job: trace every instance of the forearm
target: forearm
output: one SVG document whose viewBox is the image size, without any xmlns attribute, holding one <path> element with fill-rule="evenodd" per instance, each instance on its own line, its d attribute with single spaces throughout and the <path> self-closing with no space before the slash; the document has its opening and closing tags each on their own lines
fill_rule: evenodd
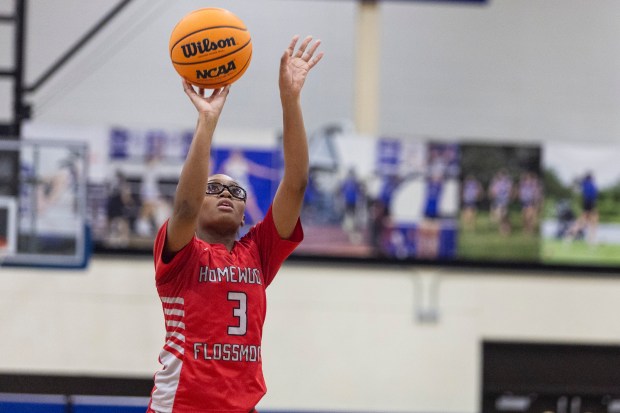
<svg viewBox="0 0 620 413">
<path fill-rule="evenodd" d="M 309 159 L 307 138 L 300 101 L 298 97 L 282 97 L 283 123 L 283 145 L 284 165 L 283 184 L 294 190 L 301 191 L 302 197 L 308 180 Z"/>
<path fill-rule="evenodd" d="M 202 203 L 209 174 L 211 145 L 218 118 L 208 114 L 199 114 L 196 129 L 180 177 L 175 197 L 174 210 L 174 214 L 193 215 L 197 215 Z"/>
<path fill-rule="evenodd" d="M 279 235 L 283 238 L 287 238 L 291 235 L 298 220 L 308 179 L 308 150 L 305 130 L 301 108 L 298 99 L 287 100 L 283 98 L 282 102 L 283 116 L 283 139 L 284 173 L 273 202 L 272 207 L 274 222 Z"/>
<path fill-rule="evenodd" d="M 284 173 L 275 195 L 272 206 L 273 217 L 278 234 L 283 238 L 288 238 L 293 231 L 298 220 L 302 206 L 309 175 L 309 162 L 308 145 L 301 106 L 301 91 L 309 71 L 323 57 L 321 52 L 315 58 L 313 55 L 320 42 L 318 41 L 313 45 L 309 46 L 312 40 L 311 36 L 306 37 L 297 50 L 295 50 L 299 37 L 295 35 L 281 57 L 280 62 L 279 87 L 283 114 L 283 139 Z"/>
</svg>

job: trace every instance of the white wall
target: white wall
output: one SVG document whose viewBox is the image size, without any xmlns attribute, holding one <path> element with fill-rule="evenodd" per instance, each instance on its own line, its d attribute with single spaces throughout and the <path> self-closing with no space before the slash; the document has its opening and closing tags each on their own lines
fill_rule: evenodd
<svg viewBox="0 0 620 413">
<path fill-rule="evenodd" d="M 169 36 L 176 23 L 190 11 L 203 7 L 224 7 L 239 15 L 245 22 L 252 36 L 253 54 L 249 69 L 233 88 L 220 123 L 220 128 L 280 128 L 281 122 L 277 81 L 279 59 L 294 34 L 311 34 L 324 40 L 324 50 L 331 56 L 322 63 L 322 74 L 317 71 L 311 86 L 304 91 L 304 98 L 318 103 L 309 105 L 306 120 L 312 125 L 350 117 L 353 75 L 351 36 L 343 35 L 354 31 L 355 3 L 350 1 L 214 0 L 207 3 L 196 0 L 171 1 L 165 0 L 135 0 L 43 86 L 28 97 L 34 108 L 35 122 L 93 124 L 117 124 L 136 127 L 143 126 L 184 127 L 195 124 L 195 111 L 182 90 L 180 78 L 171 65 L 168 50 Z M 75 0 L 56 0 L 52 2 L 30 2 L 26 76 L 28 84 L 34 83 L 47 68 L 118 1 L 111 0 L 87 2 Z M 69 14 L 80 19 L 67 18 Z"/>
<path fill-rule="evenodd" d="M 422 2 L 415 8 L 408 2 L 387 2 L 383 10 L 385 51 L 382 80 L 381 116 L 383 132 L 404 133 L 409 131 L 458 137 L 543 141 L 553 140 L 602 141 L 617 141 L 620 134 L 620 93 L 620 45 L 616 40 L 620 34 L 620 3 L 606 0 L 489 0 L 488 6 L 466 8 Z"/>
<path fill-rule="evenodd" d="M 620 279 L 598 277 L 463 271 L 440 272 L 440 322 L 430 325 L 416 323 L 413 270 L 316 266 L 286 264 L 269 291 L 269 309 L 264 342 L 265 371 L 270 389 L 262 407 L 275 408 L 454 412 L 477 412 L 480 392 L 480 346 L 483 339 L 541 340 L 598 343 L 619 343 Z M 402 2 L 382 2 L 382 77 L 380 127 L 383 134 L 467 137 L 513 141 L 578 141 L 617 142 L 620 135 L 620 1 L 607 0 L 491 0 L 486 7 Z M 84 273 L 0 268 L 0 322 L 3 334 L 0 371 L 68 372 L 151 376 L 157 367 L 157 353 L 163 341 L 162 317 L 152 278 L 152 263 L 145 260 L 96 258 Z M 130 10 L 31 99 L 37 124 L 183 127 L 194 124 L 195 117 L 166 58 L 167 32 L 185 12 L 205 5 L 197 1 L 137 1 Z M 311 33 L 323 38 L 326 58 L 312 75 L 304 94 L 309 131 L 333 120 L 353 118 L 353 49 L 356 5 L 355 1 L 215 0 L 209 5 L 228 7 L 242 15 L 253 32 L 256 52 L 250 69 L 234 88 L 220 128 L 278 129 L 280 122 L 275 80 L 277 60 L 291 33 Z M 28 78 L 31 82 L 114 2 L 49 1 L 30 3 Z"/>
<path fill-rule="evenodd" d="M 620 3 L 614 0 L 491 0 L 484 6 L 426 1 L 380 1 L 380 60 L 379 133 L 390 135 L 421 135 L 509 140 L 616 141 L 620 133 L 620 42 Z M 136 0 L 63 68 L 28 99 L 34 105 L 34 122 L 108 125 L 185 127 L 193 124 L 195 116 L 169 60 L 167 49 L 169 35 L 176 22 L 189 11 L 206 5 L 201 1 Z M 219 127 L 273 129 L 281 126 L 277 89 L 277 60 L 293 34 L 311 34 L 322 39 L 326 57 L 311 75 L 303 94 L 307 125 L 310 131 L 332 121 L 354 118 L 354 80 L 356 75 L 355 56 L 357 0 L 212 0 L 208 5 L 229 8 L 243 18 L 253 35 L 254 54 L 250 68 L 234 87 Z M 84 2 L 77 0 L 57 0 L 48 2 L 29 2 L 26 72 L 27 84 L 32 83 L 117 1 Z M 0 35 L 0 44 L 11 49 L 10 36 Z"/>
<path fill-rule="evenodd" d="M 486 339 L 521 340 L 620 344 L 620 327 L 616 321 L 620 309 L 620 280 L 586 275 L 576 277 L 472 271 L 442 271 L 349 266 L 331 267 L 288 262 L 268 290 L 268 311 L 263 344 L 264 368 L 269 391 L 261 407 L 307 410 L 478 412 L 481 375 L 481 342 Z M 157 358 L 165 333 L 161 308 L 154 285 L 152 264 L 150 259 L 115 259 L 99 257 L 94 260 L 85 272 L 0 268 L 0 323 L 3 333 L 0 371 L 151 377 L 158 367 Z M 415 277 L 421 276 L 426 282 L 433 278 L 439 282 L 438 323 L 421 324 L 416 318 Z"/>
</svg>

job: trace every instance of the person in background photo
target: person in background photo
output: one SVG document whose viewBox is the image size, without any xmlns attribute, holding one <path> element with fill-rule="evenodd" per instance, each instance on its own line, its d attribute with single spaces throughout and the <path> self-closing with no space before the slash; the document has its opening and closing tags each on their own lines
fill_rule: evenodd
<svg viewBox="0 0 620 413">
<path fill-rule="evenodd" d="M 540 211 L 542 199 L 542 188 L 538 176 L 533 172 L 528 171 L 521 174 L 518 186 L 518 191 L 519 201 L 521 205 L 521 214 L 523 230 L 527 234 L 531 235 L 535 234 L 538 224 L 538 216 Z"/>
<path fill-rule="evenodd" d="M 72 150 L 68 150 L 67 155 L 58 161 L 57 167 L 51 174 L 43 176 L 39 179 L 37 203 L 38 213 L 42 216 L 48 212 L 50 219 L 57 216 L 77 215 L 77 201 L 78 182 L 79 176 L 83 173 L 82 168 L 82 160 L 81 155 L 78 151 Z"/>
<path fill-rule="evenodd" d="M 571 239 L 576 239 L 578 234 L 582 233 L 588 243 L 594 244 L 596 241 L 599 218 L 597 203 L 599 192 L 594 176 L 592 172 L 587 172 L 578 184 L 578 188 L 581 198 L 581 213 L 569 233 Z"/>
<path fill-rule="evenodd" d="M 259 178 L 267 180 L 276 181 L 279 179 L 279 170 L 254 162 L 246 157 L 241 149 L 234 149 L 220 167 L 218 173 L 224 174 L 230 176 L 234 176 L 240 186 L 250 190 L 252 189 L 251 178 Z M 246 224 L 250 225 L 259 221 L 264 215 L 264 211 L 261 210 L 253 193 L 249 193 L 246 202 Z"/>
<path fill-rule="evenodd" d="M 134 198 L 131 187 L 124 172 L 117 169 L 114 179 L 110 184 L 108 197 L 106 207 L 107 218 L 108 222 L 107 241 L 111 246 L 120 247 L 127 247 L 129 244 L 133 226 L 137 216 L 138 206 Z"/>
<path fill-rule="evenodd" d="M 340 192 L 342 197 L 343 207 L 342 229 L 348 234 L 349 240 L 353 243 L 358 244 L 362 241 L 361 228 L 361 224 L 359 218 L 359 205 L 365 202 L 363 185 L 357 175 L 355 167 L 350 167 L 340 186 Z"/>
<path fill-rule="evenodd" d="M 505 169 L 500 169 L 494 176 L 489 186 L 488 193 L 491 203 L 491 218 L 498 226 L 499 233 L 504 236 L 510 235 L 512 228 L 510 220 L 509 211 L 510 204 L 513 198 L 513 181 L 511 177 Z"/>
<path fill-rule="evenodd" d="M 163 204 L 161 192 L 159 186 L 159 171 L 163 154 L 157 149 L 152 149 L 146 155 L 146 157 L 140 185 L 140 210 L 134 229 L 136 234 L 143 237 L 152 237 L 161 223 L 159 222 L 158 217 L 161 208 Z"/>
<path fill-rule="evenodd" d="M 474 175 L 468 174 L 462 184 L 462 207 L 461 218 L 464 229 L 475 231 L 477 223 L 477 215 L 480 201 L 483 194 L 483 187 L 477 178 Z"/>
</svg>

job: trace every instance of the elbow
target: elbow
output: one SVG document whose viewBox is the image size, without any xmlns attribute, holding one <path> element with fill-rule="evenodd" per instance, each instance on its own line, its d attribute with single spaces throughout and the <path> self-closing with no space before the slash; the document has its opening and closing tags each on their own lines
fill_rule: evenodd
<svg viewBox="0 0 620 413">
<path fill-rule="evenodd" d="M 301 174 L 297 180 L 293 189 L 303 195 L 305 192 L 308 185 L 309 176 L 307 172 L 302 174 Z"/>
<path fill-rule="evenodd" d="M 302 182 L 300 182 L 300 184 L 298 188 L 298 190 L 301 196 L 303 196 L 305 193 L 306 189 L 308 185 L 308 181 L 307 179 Z"/>
<path fill-rule="evenodd" d="M 177 219 L 182 220 L 189 220 L 196 219 L 198 215 L 199 210 L 193 206 L 190 202 L 185 200 L 175 203 L 173 210 L 173 214 Z"/>
<path fill-rule="evenodd" d="M 285 162 L 285 166 L 284 171 L 280 185 L 289 195 L 299 195 L 304 196 L 309 180 L 309 172 L 307 162 L 298 160 L 295 162 Z"/>
<path fill-rule="evenodd" d="M 290 179 L 283 179 L 283 183 L 286 188 L 288 194 L 295 194 L 296 196 L 303 197 L 305 193 L 306 189 L 308 185 L 308 177 L 306 174 L 305 176 L 301 176 L 294 180 Z"/>
</svg>

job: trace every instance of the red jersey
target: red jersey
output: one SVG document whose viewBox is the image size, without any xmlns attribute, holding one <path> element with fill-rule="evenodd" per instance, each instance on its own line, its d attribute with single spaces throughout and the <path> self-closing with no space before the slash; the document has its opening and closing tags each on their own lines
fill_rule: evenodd
<svg viewBox="0 0 620 413">
<path fill-rule="evenodd" d="M 154 255 L 157 290 L 162 303 L 166 328 L 166 341 L 159 357 L 162 368 L 155 375 L 150 407 L 154 411 L 181 413 L 209 412 L 248 413 L 267 392 L 262 371 L 261 348 L 262 332 L 266 311 L 266 288 L 272 281 L 281 265 L 303 239 L 303 232 L 299 220 L 289 240 L 281 239 L 277 233 L 270 208 L 262 222 L 257 224 L 235 244 L 230 253 L 223 244 L 209 244 L 195 237 L 166 264 L 161 259 L 166 237 L 167 221 L 160 229 L 155 240 Z"/>
</svg>

